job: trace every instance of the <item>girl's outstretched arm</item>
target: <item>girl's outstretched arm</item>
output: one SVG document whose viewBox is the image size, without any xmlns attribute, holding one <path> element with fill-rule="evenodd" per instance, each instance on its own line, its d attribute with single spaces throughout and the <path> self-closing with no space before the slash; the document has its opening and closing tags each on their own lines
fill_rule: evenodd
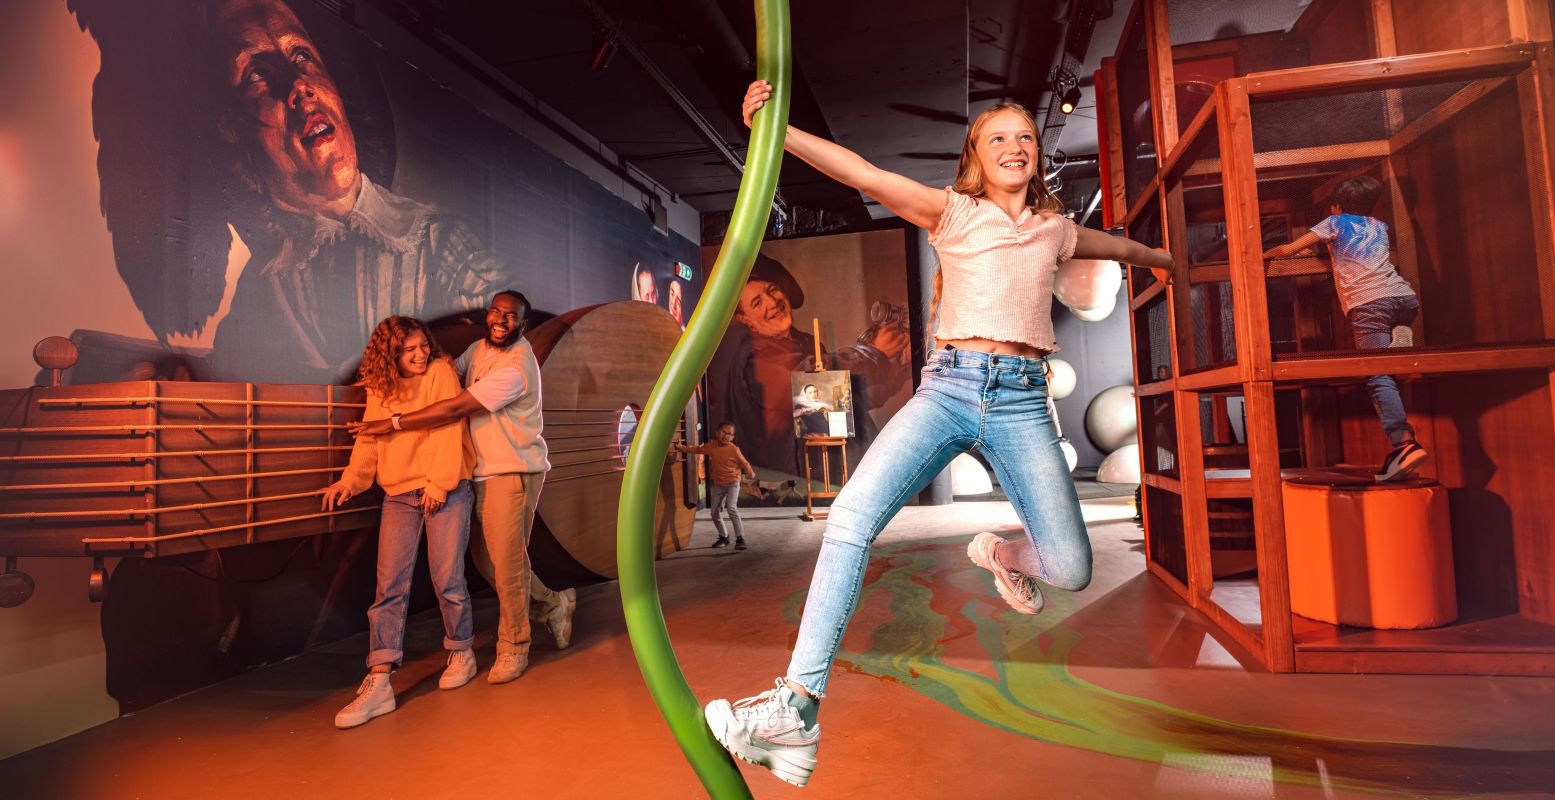
<svg viewBox="0 0 1555 800">
<path fill-rule="evenodd" d="M 805 132 L 790 125 L 785 136 L 785 149 L 822 173 L 873 198 L 905 220 L 933 234 L 943 213 L 946 197 L 943 191 L 931 188 L 899 174 L 880 169 L 857 154 L 835 143 Z M 771 93 L 770 83 L 758 79 L 749 86 L 742 104 L 743 121 L 749 126 L 754 113 L 764 105 Z"/>
<path fill-rule="evenodd" d="M 1085 259 L 1107 259 L 1149 268 L 1153 270 L 1170 269 L 1173 265 L 1172 255 L 1164 249 L 1153 249 L 1125 237 L 1118 237 L 1081 226 L 1078 230 L 1077 241 L 1073 257 Z"/>
</svg>

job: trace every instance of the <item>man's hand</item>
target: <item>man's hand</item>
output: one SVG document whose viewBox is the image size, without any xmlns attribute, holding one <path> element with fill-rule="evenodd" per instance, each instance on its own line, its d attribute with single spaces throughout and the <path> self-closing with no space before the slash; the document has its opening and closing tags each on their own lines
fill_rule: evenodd
<svg viewBox="0 0 1555 800">
<path fill-rule="evenodd" d="M 387 435 L 393 432 L 392 424 L 389 418 L 371 421 L 360 421 L 347 423 L 348 432 L 354 437 Z"/>
<path fill-rule="evenodd" d="M 897 325 L 882 325 L 868 343 L 883 353 L 887 358 L 900 361 L 904 359 L 907 352 L 910 340 L 907 332 Z"/>
<path fill-rule="evenodd" d="M 336 482 L 327 488 L 323 494 L 322 507 L 323 511 L 329 511 L 349 500 L 354 495 L 343 482 Z"/>
<path fill-rule="evenodd" d="M 446 501 L 434 498 L 431 494 L 423 490 L 420 499 L 420 505 L 425 515 L 431 515 L 437 513 L 443 506 Z"/>
</svg>

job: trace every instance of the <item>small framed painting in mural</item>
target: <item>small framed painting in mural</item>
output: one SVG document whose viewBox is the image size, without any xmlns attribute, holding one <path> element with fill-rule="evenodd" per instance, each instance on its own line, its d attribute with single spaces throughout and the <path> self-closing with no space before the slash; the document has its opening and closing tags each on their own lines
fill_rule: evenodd
<svg viewBox="0 0 1555 800">
<path fill-rule="evenodd" d="M 832 437 L 850 437 L 855 435 L 850 374 L 846 369 L 814 372 L 793 372 L 791 376 L 792 412 L 795 436 L 799 438 Z"/>
</svg>

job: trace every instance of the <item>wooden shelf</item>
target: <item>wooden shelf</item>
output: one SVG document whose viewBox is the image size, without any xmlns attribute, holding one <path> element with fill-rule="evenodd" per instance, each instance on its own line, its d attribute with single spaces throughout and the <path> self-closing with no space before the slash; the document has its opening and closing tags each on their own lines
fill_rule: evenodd
<svg viewBox="0 0 1555 800">
<path fill-rule="evenodd" d="M 1555 370 L 1555 344 L 1520 344 L 1451 349 L 1417 348 L 1336 354 L 1323 356 L 1280 356 L 1272 365 L 1272 378 L 1279 383 L 1319 383 L 1347 379 L 1363 379 L 1372 375 L 1421 376 L 1523 370 Z"/>
</svg>

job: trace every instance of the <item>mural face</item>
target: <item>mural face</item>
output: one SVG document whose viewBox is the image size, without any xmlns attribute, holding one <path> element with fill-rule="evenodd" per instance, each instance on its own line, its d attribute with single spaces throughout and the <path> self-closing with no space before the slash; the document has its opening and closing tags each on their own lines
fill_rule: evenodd
<svg viewBox="0 0 1555 800">
<path fill-rule="evenodd" d="M 821 404 L 840 410 L 844 399 L 857 410 L 852 416 L 850 459 L 861 456 L 880 427 L 910 397 L 911 385 L 904 244 L 899 232 L 882 232 L 770 242 L 765 244 L 741 293 L 733 321 L 713 357 L 707 374 L 709 423 L 734 422 L 740 431 L 743 451 L 768 485 L 781 485 L 804 472 L 795 431 L 831 435 L 830 418 L 814 412 Z M 830 369 L 847 375 L 846 383 L 835 387 L 804 375 Z M 804 385 L 816 384 L 817 400 L 808 408 Z M 806 288 L 822 286 L 828 291 L 807 293 Z M 818 362 L 815 330 L 821 331 Z"/>
<path fill-rule="evenodd" d="M 277 206 L 296 212 L 344 216 L 361 186 L 355 139 L 339 93 L 320 52 L 294 14 L 278 0 L 229 0 L 218 9 L 219 35 L 230 56 L 226 74 L 238 107 L 237 135 L 254 157 L 265 192 Z"/>
<path fill-rule="evenodd" d="M 632 200 L 618 197 L 500 123 L 512 109 L 478 109 L 458 93 L 467 79 L 456 67 L 432 62 L 412 67 L 312 0 L 35 0 L 0 15 L 20 35 L 47 42 L 0 76 L 0 96 L 38 97 L 24 86 L 27 71 L 50 76 L 50 102 L 90 112 L 0 132 L 0 186 L 51 187 L 33 195 L 24 215 L 33 222 L 69 219 L 32 242 L 0 235 L 0 259 L 48 276 L 29 281 L 28 293 L 64 293 L 116 273 L 123 284 L 104 287 L 111 306 L 91 315 L 18 308 L 17 334 L 25 344 L 52 335 L 71 335 L 83 354 L 69 382 L 104 382 L 152 372 L 208 380 L 328 384 L 351 380 L 373 326 L 391 314 L 449 323 L 456 317 L 476 327 L 493 291 L 526 290 L 541 315 L 637 295 L 619 282 L 620 264 L 695 264 L 695 246 L 680 235 L 658 233 Z M 11 375 L 34 375 L 25 347 L 2 357 Z M 664 302 L 664 275 L 641 276 L 652 302 Z M 682 308 L 694 305 L 700 282 L 678 286 Z M 14 215 L 5 211 L 0 228 L 9 233 Z"/>
</svg>

